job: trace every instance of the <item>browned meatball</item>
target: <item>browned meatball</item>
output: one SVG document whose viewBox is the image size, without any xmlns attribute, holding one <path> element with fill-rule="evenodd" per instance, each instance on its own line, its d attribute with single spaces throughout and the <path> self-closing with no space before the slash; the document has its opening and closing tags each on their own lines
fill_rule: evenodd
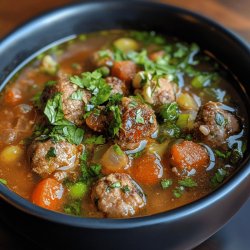
<svg viewBox="0 0 250 250">
<path fill-rule="evenodd" d="M 223 109 L 222 107 L 222 103 L 216 102 L 212 102 L 210 101 L 200 108 L 195 121 L 194 127 L 194 131 L 197 138 L 201 139 L 205 143 L 212 147 L 218 147 L 226 145 L 226 139 L 230 136 L 240 131 L 240 126 L 239 119 L 232 113 Z"/>
<path fill-rule="evenodd" d="M 101 67 L 103 66 L 112 67 L 114 62 L 113 56 L 114 58 L 113 52 L 110 50 L 106 50 L 105 53 L 101 53 L 98 51 L 93 54 L 93 56 L 91 56 L 90 62 L 94 69 L 95 68 Z"/>
<path fill-rule="evenodd" d="M 58 80 L 56 84 L 52 86 L 47 86 L 44 90 L 42 94 L 41 99 L 44 104 L 45 105 L 48 99 L 52 98 L 53 97 L 55 93 L 61 93 L 62 95 L 62 103 L 63 107 L 62 107 L 65 118 L 73 123 L 77 125 L 79 125 L 83 124 L 84 120 L 83 121 L 84 108 L 85 104 L 87 104 L 91 96 L 89 92 L 85 90 L 80 90 L 78 86 L 74 84 L 71 83 L 66 75 L 61 75 Z M 76 92 L 81 92 L 81 100 L 79 100 L 73 99 L 72 94 Z"/>
<path fill-rule="evenodd" d="M 116 77 L 107 77 L 106 80 L 107 84 L 112 88 L 111 93 L 112 94 L 121 94 L 125 96 L 126 95 L 128 95 L 128 89 L 125 83 L 125 82 L 120 79 Z"/>
<path fill-rule="evenodd" d="M 159 106 L 163 104 L 173 103 L 176 99 L 175 93 L 176 91 L 176 84 L 174 83 L 166 77 L 167 78 L 161 78 L 157 81 L 153 80 L 149 82 L 144 85 L 141 93 L 146 101 L 147 102 L 155 106 Z"/>
<path fill-rule="evenodd" d="M 145 104 L 142 104 L 130 98 L 123 97 L 122 100 L 121 111 L 122 109 L 122 126 L 119 132 L 119 143 L 123 149 L 132 149 L 138 146 L 141 141 L 150 138 L 156 132 L 157 128 L 157 124 L 156 117 L 152 108 Z"/>
<path fill-rule="evenodd" d="M 139 186 L 129 175 L 125 174 L 115 173 L 102 178 L 95 185 L 92 190 L 91 197 L 92 201 L 96 204 L 97 208 L 104 213 L 108 217 L 118 218 L 121 217 L 128 217 L 136 215 L 146 204 L 146 200 L 142 190 Z"/>
<path fill-rule="evenodd" d="M 63 179 L 70 176 L 70 177 L 74 178 L 77 173 L 78 169 L 79 162 L 79 158 L 83 151 L 84 147 L 82 144 L 77 146 L 64 141 L 54 143 L 51 139 L 46 141 L 34 141 L 30 146 L 28 150 L 30 157 L 30 161 L 32 170 L 43 178 L 45 178 L 54 173 L 55 178 L 59 180 Z"/>
</svg>

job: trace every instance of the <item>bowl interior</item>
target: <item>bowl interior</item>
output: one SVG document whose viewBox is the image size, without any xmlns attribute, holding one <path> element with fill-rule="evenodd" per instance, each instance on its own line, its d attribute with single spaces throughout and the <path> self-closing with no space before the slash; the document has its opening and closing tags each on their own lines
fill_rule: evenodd
<svg viewBox="0 0 250 250">
<path fill-rule="evenodd" d="M 35 56 L 39 50 L 43 49 L 55 42 L 60 43 L 68 39 L 77 34 L 110 29 L 128 29 L 151 30 L 172 36 L 176 36 L 181 39 L 190 42 L 196 42 L 204 49 L 209 51 L 225 65 L 229 68 L 238 81 L 237 89 L 239 90 L 246 107 L 250 107 L 249 97 L 246 93 L 250 93 L 250 76 L 248 72 L 250 67 L 250 51 L 247 43 L 237 36 L 229 31 L 209 20 L 196 14 L 178 8 L 156 3 L 137 1 L 133 1 L 133 5 L 118 1 L 106 1 L 104 2 L 94 2 L 70 5 L 48 13 L 28 23 L 23 27 L 18 29 L 3 40 L 0 45 L 0 80 L 2 88 L 15 73 L 18 70 Z M 177 216 L 185 216 L 189 213 L 193 213 L 198 209 L 207 206 L 232 190 L 243 180 L 249 176 L 250 171 L 249 160 L 249 156 L 243 161 L 244 168 L 240 171 L 227 183 L 221 188 L 210 195 L 192 204 L 176 209 L 173 211 L 153 216 L 154 222 L 149 220 L 147 223 L 157 223 L 157 220 L 161 220 L 163 215 L 168 217 L 169 221 Z M 61 221 L 62 216 L 69 217 L 39 208 L 38 208 L 9 191 L 4 187 L 0 187 L 2 197 L 21 209 L 48 219 L 53 217 L 53 220 Z M 143 219 L 141 218 L 131 219 L 139 226 Z M 92 220 L 92 226 L 103 222 Z M 250 117 L 250 109 L 246 117 Z M 77 224 L 78 219 L 74 218 L 75 223 Z M 249 144 L 248 146 L 247 153 L 249 155 Z M 79 222 L 79 226 L 83 222 Z M 118 228 L 121 226 L 116 224 Z"/>
</svg>

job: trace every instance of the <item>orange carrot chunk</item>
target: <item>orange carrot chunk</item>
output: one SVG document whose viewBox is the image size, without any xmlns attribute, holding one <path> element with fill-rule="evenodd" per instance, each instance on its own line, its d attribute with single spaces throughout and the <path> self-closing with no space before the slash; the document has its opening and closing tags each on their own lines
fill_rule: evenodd
<svg viewBox="0 0 250 250">
<path fill-rule="evenodd" d="M 149 154 L 147 153 L 138 158 L 134 159 L 132 168 L 131 169 L 131 174 L 133 178 L 141 184 L 148 185 L 152 185 L 158 183 L 160 178 L 162 177 L 163 171 L 163 170 L 158 158 L 153 154 Z"/>
<path fill-rule="evenodd" d="M 59 209 L 62 204 L 62 197 L 64 189 L 63 188 L 62 184 L 54 179 L 50 178 L 47 178 L 38 183 L 38 184 L 35 188 L 35 190 L 34 190 L 31 198 L 33 203 L 44 208 L 55 211 Z"/>
<path fill-rule="evenodd" d="M 136 73 L 136 65 L 134 62 L 130 61 L 118 61 L 120 62 L 115 62 L 112 68 L 111 74 L 113 75 L 111 76 L 115 76 L 124 81 L 125 81 L 126 84 L 129 84 L 132 80 L 134 77 Z"/>
<path fill-rule="evenodd" d="M 208 165 L 209 161 L 209 156 L 206 149 L 202 146 L 199 144 L 195 143 L 191 141 L 184 141 L 180 143 L 178 143 L 173 145 L 171 149 L 171 165 L 174 167 L 173 170 L 177 175 L 186 175 L 191 171 L 199 171 L 201 170 Z"/>
</svg>

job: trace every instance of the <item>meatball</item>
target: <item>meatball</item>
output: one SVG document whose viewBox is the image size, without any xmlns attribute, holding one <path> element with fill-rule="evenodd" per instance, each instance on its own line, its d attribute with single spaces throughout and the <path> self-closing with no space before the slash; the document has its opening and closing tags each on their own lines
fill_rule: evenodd
<svg viewBox="0 0 250 250">
<path fill-rule="evenodd" d="M 159 78 L 159 80 L 158 81 L 152 80 L 147 83 L 143 86 L 141 94 L 147 102 L 155 106 L 159 106 L 163 104 L 168 104 L 173 102 L 176 100 L 175 91 L 176 85 L 168 78 Z"/>
<path fill-rule="evenodd" d="M 137 101 L 133 100 L 134 99 L 124 97 L 122 100 L 121 111 L 122 109 L 122 126 L 119 132 L 119 142 L 118 142 L 123 149 L 131 149 L 135 148 L 139 145 L 142 140 L 146 140 L 151 137 L 157 130 L 157 124 L 156 117 L 152 108 L 145 104 L 142 104 Z"/>
<path fill-rule="evenodd" d="M 30 156 L 30 160 L 32 171 L 36 173 L 42 177 L 42 178 L 46 178 L 52 174 L 54 174 L 56 179 L 62 180 L 66 177 L 71 177 L 74 179 L 75 175 L 77 175 L 79 162 L 79 158 L 82 153 L 84 149 L 84 145 L 80 145 L 76 146 L 65 141 L 56 142 L 55 144 L 51 139 L 46 141 L 34 141 L 29 147 L 28 152 Z"/>
<path fill-rule="evenodd" d="M 112 88 L 111 93 L 112 94 L 121 94 L 125 96 L 128 95 L 128 90 L 126 85 L 125 82 L 120 79 L 116 77 L 107 77 L 106 80 L 107 84 Z"/>
<path fill-rule="evenodd" d="M 91 95 L 88 91 L 80 89 L 77 85 L 71 83 L 66 75 L 61 75 L 60 74 L 59 79 L 55 85 L 45 87 L 45 88 L 42 94 L 41 99 L 44 106 L 46 105 L 47 100 L 53 97 L 55 93 L 61 93 L 62 95 L 62 107 L 65 118 L 71 122 L 77 125 L 82 125 L 84 121 L 83 119 L 84 109 L 85 104 L 87 104 L 91 96 Z M 81 100 L 75 99 L 72 98 L 72 94 L 77 92 L 81 98 Z"/>
<path fill-rule="evenodd" d="M 201 140 L 208 145 L 212 147 L 225 147 L 226 143 L 226 139 L 230 136 L 240 131 L 240 123 L 238 117 L 232 113 L 222 108 L 222 103 L 216 102 L 212 102 L 210 101 L 200 108 L 195 121 L 194 128 L 194 132 L 196 137 Z"/>
<path fill-rule="evenodd" d="M 102 67 L 103 66 L 112 67 L 114 62 L 114 56 L 112 51 L 110 50 L 105 50 L 105 52 L 103 53 L 98 51 L 93 54 L 90 59 L 90 63 L 93 67 L 94 68 Z"/>
<path fill-rule="evenodd" d="M 129 175 L 120 173 L 114 173 L 100 179 L 95 185 L 92 190 L 91 197 L 92 201 L 96 204 L 97 208 L 104 213 L 107 217 L 111 217 L 115 218 L 120 217 L 128 217 L 136 215 L 146 204 L 146 199 L 144 194 L 142 190 L 139 186 Z"/>
</svg>

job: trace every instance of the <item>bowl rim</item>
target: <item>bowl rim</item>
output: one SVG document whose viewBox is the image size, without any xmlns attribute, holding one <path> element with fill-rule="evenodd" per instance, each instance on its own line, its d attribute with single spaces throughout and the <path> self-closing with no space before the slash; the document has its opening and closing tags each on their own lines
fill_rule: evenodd
<svg viewBox="0 0 250 250">
<path fill-rule="evenodd" d="M 211 205 L 229 194 L 242 182 L 250 176 L 250 153 L 241 164 L 243 167 L 237 170 L 229 180 L 216 190 L 205 196 L 193 202 L 169 211 L 168 211 L 146 216 L 120 219 L 111 219 L 89 218 L 73 216 L 44 209 L 33 204 L 12 191 L 7 187 L 3 185 L 0 185 L 0 197 L 8 203 L 25 213 L 44 220 L 56 223 L 75 227 L 97 229 L 128 229 L 154 225 L 164 223 L 168 223 L 191 215 Z M 87 0 L 89 1 L 69 4 L 44 12 L 38 16 L 22 24 L 15 29 L 0 40 L 0 48 L 6 46 L 9 42 L 13 41 L 18 37 L 24 35 L 29 30 L 39 25 L 42 20 L 52 20 L 63 14 L 69 13 L 80 6 L 108 5 L 111 4 L 127 5 L 127 2 L 112 0 L 103 1 L 99 0 L 95 1 Z M 176 13 L 192 17 L 198 21 L 208 25 L 220 32 L 224 34 L 235 42 L 250 56 L 250 47 L 247 41 L 232 31 L 205 16 L 186 9 L 164 3 L 147 1 L 148 0 L 133 0 L 133 4 L 144 4 L 154 8 L 164 8 Z M 4 86 L 12 75 L 11 71 L 1 85 Z M 24 63 L 22 62 L 15 68 L 20 68 L 19 65 Z"/>
</svg>

